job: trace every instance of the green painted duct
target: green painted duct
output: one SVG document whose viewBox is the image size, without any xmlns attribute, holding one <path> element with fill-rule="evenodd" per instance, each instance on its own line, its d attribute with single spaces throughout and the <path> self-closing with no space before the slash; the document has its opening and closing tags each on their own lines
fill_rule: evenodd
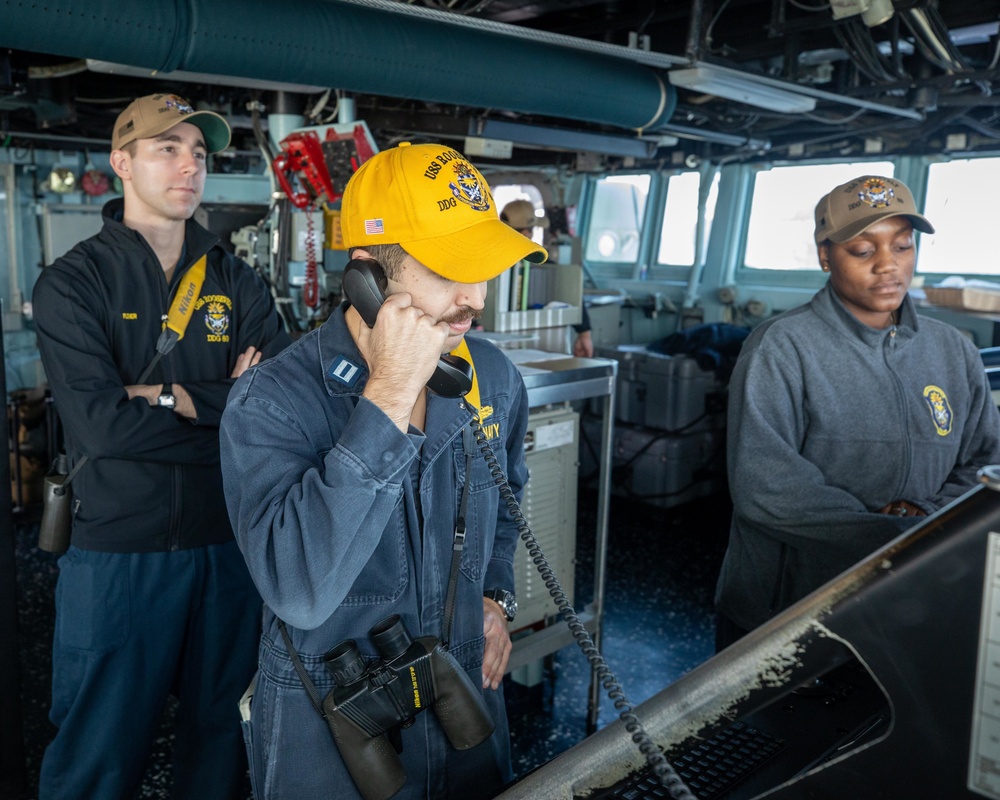
<svg viewBox="0 0 1000 800">
<path fill-rule="evenodd" d="M 654 69 L 631 61 L 563 46 L 536 43 L 488 30 L 450 24 L 439 16 L 426 18 L 335 0 L 306 0 L 286 4 L 273 0 L 143 0 L 133 3 L 111 0 L 50 0 L 46 3 L 0 0 L 0 46 L 72 57 L 104 60 L 168 72 L 176 70 L 335 87 L 346 91 L 539 114 L 635 129 L 654 129 L 669 119 L 676 104 L 675 90 Z"/>
</svg>

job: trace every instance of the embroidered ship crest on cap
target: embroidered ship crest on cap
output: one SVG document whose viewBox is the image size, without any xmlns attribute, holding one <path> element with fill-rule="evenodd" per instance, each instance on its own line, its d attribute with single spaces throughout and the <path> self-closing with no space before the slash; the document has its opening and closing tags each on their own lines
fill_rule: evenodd
<svg viewBox="0 0 1000 800">
<path fill-rule="evenodd" d="M 449 187 L 457 200 L 478 211 L 486 211 L 490 209 L 490 195 L 483 187 L 473 167 L 467 161 L 459 161 L 453 166 L 456 176 L 454 181 L 449 183 Z"/>
<path fill-rule="evenodd" d="M 177 112 L 181 114 L 190 114 L 194 113 L 193 107 L 184 99 L 176 95 L 170 95 L 165 98 L 164 103 L 166 107 L 176 109 Z"/>
<path fill-rule="evenodd" d="M 879 178 L 868 178 L 861 186 L 858 196 L 859 200 L 874 208 L 881 208 L 888 207 L 894 196 L 894 190 Z"/>
</svg>

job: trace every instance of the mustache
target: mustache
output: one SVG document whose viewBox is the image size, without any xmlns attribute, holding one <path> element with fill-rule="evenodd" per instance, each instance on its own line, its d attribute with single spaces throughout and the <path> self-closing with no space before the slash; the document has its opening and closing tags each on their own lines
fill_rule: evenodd
<svg viewBox="0 0 1000 800">
<path fill-rule="evenodd" d="M 464 306 L 455 312 L 449 315 L 442 317 L 440 321 L 450 324 L 458 324 L 478 318 L 483 311 L 483 307 L 478 309 L 467 306 Z"/>
</svg>

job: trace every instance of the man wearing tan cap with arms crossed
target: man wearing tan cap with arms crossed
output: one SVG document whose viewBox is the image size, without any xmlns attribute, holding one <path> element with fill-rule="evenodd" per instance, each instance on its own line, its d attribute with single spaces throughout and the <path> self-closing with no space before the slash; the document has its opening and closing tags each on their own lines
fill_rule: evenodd
<svg viewBox="0 0 1000 800">
<path fill-rule="evenodd" d="M 191 220 L 203 194 L 207 156 L 228 146 L 230 131 L 225 119 L 211 112 L 197 111 L 177 95 L 159 94 L 136 99 L 119 117 L 113 131 L 111 165 L 122 181 L 124 198 L 110 201 L 103 210 L 104 229 L 46 268 L 35 285 L 33 304 L 42 359 L 64 430 L 72 477 L 73 521 L 70 548 L 59 561 L 51 718 L 58 730 L 45 755 L 40 778 L 40 800 L 124 800 L 136 795 L 168 693 L 179 697 L 172 796 L 180 798 L 241 798 L 246 766 L 236 705 L 254 667 L 260 603 L 232 535 L 222 494 L 217 425 L 234 378 L 252 364 L 279 351 L 288 341 L 266 286 L 248 265 L 223 251 L 215 237 Z M 188 325 L 173 339 L 162 323 L 177 295 Z"/>
</svg>

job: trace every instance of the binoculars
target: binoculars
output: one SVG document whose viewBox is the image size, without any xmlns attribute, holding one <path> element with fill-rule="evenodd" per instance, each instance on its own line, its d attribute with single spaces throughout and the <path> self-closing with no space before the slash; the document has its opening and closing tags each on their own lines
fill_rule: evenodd
<svg viewBox="0 0 1000 800">
<path fill-rule="evenodd" d="M 325 654 L 324 663 L 334 680 L 334 687 L 323 700 L 323 710 L 337 746 L 351 776 L 365 800 L 387 800 L 402 788 L 406 780 L 405 769 L 388 735 L 413 724 L 416 714 L 433 707 L 450 744 L 457 750 L 470 749 L 486 740 L 496 728 L 479 690 L 457 662 L 435 636 L 412 639 L 399 615 L 394 615 L 374 626 L 368 633 L 381 659 L 366 667 L 354 640 L 343 641 Z"/>
</svg>

